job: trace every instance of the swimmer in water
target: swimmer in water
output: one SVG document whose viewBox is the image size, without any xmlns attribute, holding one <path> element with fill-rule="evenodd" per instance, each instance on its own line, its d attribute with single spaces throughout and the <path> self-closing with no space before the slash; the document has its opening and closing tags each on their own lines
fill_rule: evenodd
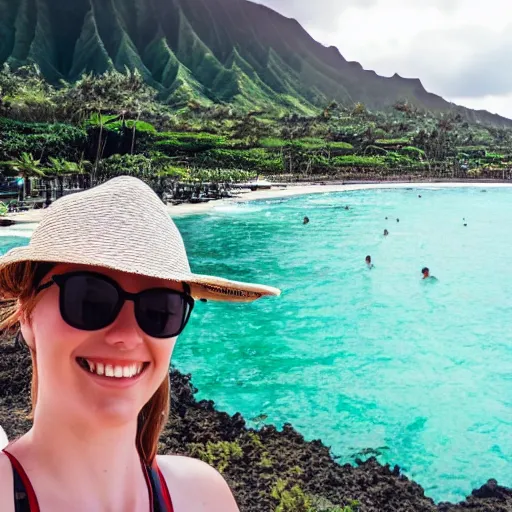
<svg viewBox="0 0 512 512">
<path fill-rule="evenodd" d="M 349 206 L 345 206 L 345 210 L 349 210 Z"/>
<path fill-rule="evenodd" d="M 388 236 L 389 234 L 388 230 L 386 228 L 384 231 L 384 236 Z"/>
<path fill-rule="evenodd" d="M 435 276 L 431 276 L 430 273 L 430 271 L 428 267 L 424 267 L 422 270 L 423 278 L 423 280 L 433 280 L 437 281 L 437 279 Z"/>
<path fill-rule="evenodd" d="M 304 217 L 303 224 L 305 225 L 309 223 L 310 221 L 308 217 L 306 217 L 308 216 Z"/>
<path fill-rule="evenodd" d="M 399 217 L 398 219 L 397 217 L 396 222 L 399 223 L 400 221 Z"/>
<path fill-rule="evenodd" d="M 365 260 L 366 262 L 367 268 L 370 269 L 374 268 L 374 266 L 371 260 L 371 256 L 369 255 L 367 255 Z"/>
</svg>

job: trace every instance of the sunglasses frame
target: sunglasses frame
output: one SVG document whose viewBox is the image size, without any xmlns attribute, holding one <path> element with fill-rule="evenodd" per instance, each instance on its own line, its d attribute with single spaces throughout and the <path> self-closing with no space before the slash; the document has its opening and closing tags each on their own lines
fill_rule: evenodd
<svg viewBox="0 0 512 512">
<path fill-rule="evenodd" d="M 70 326 L 79 330 L 88 331 L 98 331 L 106 328 L 114 323 L 126 301 L 132 301 L 134 304 L 134 312 L 138 327 L 147 335 L 154 338 L 161 339 L 173 338 L 181 334 L 189 321 L 195 302 L 189 292 L 191 287 L 186 283 L 182 283 L 186 291 L 182 292 L 165 287 L 149 288 L 136 293 L 126 292 L 116 281 L 105 275 L 100 273 L 87 271 L 75 271 L 70 273 L 57 274 L 50 277 L 50 281 L 40 286 L 36 289 L 36 295 L 54 284 L 58 285 L 59 291 L 59 305 L 60 313 L 64 321 Z M 65 303 L 63 289 L 70 278 L 84 276 L 96 278 L 109 284 L 118 292 L 118 299 L 112 314 L 112 321 L 103 327 L 96 329 L 85 329 L 76 325 L 69 321 L 65 312 Z M 188 307 L 184 308 L 179 331 L 171 336 L 156 336 L 147 332 L 142 328 L 137 314 L 139 297 L 150 291 L 164 291 L 169 294 L 174 295 L 179 295 Z"/>
</svg>

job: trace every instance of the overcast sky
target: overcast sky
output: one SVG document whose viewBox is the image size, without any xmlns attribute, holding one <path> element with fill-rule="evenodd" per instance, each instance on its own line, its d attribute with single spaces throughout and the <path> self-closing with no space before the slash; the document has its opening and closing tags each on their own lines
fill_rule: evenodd
<svg viewBox="0 0 512 512">
<path fill-rule="evenodd" d="M 420 78 L 426 89 L 456 103 L 473 108 L 484 109 L 512 118 L 512 2 L 506 0 L 257 0 L 286 16 L 297 19 L 315 39 L 323 44 L 336 46 L 346 59 L 360 62 L 364 69 L 372 69 L 384 76 L 392 76 L 396 71 L 400 76 Z"/>
</svg>

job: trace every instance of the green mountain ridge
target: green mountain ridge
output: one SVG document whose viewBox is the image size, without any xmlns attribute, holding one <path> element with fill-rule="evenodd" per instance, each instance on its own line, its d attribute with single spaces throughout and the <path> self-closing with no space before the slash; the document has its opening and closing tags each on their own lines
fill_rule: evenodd
<svg viewBox="0 0 512 512">
<path fill-rule="evenodd" d="M 180 107 L 193 100 L 203 104 L 228 103 L 249 110 L 254 108 L 297 112 L 310 115 L 334 100 L 345 107 L 361 102 L 371 109 L 381 110 L 391 107 L 398 102 L 407 102 L 417 107 L 435 112 L 456 112 L 469 121 L 512 128 L 512 120 L 484 111 L 476 111 L 455 105 L 425 90 L 420 80 L 404 78 L 396 74 L 388 79 L 363 69 L 362 64 L 347 61 L 337 48 L 324 46 L 314 40 L 296 20 L 287 18 L 264 6 L 244 0 L 72 0 L 0 0 L 0 65 L 6 63 L 13 67 L 35 63 L 49 82 L 56 83 L 62 80 L 73 82 L 84 73 L 103 73 L 109 70 L 137 69 L 146 80 L 160 91 L 162 97 L 173 106 Z"/>
</svg>

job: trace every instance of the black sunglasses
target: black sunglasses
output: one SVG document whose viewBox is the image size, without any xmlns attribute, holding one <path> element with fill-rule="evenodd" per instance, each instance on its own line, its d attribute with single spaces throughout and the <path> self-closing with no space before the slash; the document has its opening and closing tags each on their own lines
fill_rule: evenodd
<svg viewBox="0 0 512 512">
<path fill-rule="evenodd" d="M 37 288 L 36 294 L 56 283 L 60 290 L 59 303 L 61 316 L 66 323 L 77 329 L 88 331 L 100 330 L 112 324 L 120 312 L 126 300 L 134 301 L 134 312 L 138 325 L 147 335 L 157 338 L 170 338 L 179 335 L 185 327 L 190 317 L 194 304 L 194 300 L 188 293 L 176 291 L 168 288 L 152 288 L 136 293 L 130 293 L 125 291 L 113 280 L 102 274 L 84 271 L 79 271 L 52 276 L 50 281 Z M 189 287 L 184 283 L 185 290 L 190 291 Z"/>
</svg>

